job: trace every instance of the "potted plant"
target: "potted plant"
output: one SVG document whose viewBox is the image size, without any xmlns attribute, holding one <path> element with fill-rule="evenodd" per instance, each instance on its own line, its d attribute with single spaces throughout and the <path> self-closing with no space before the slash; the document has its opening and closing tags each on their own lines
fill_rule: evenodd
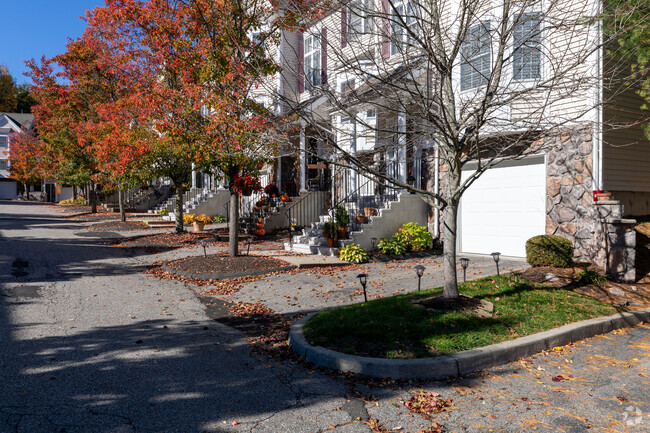
<svg viewBox="0 0 650 433">
<path fill-rule="evenodd" d="M 349 215 L 346 209 L 342 206 L 337 206 L 335 210 L 334 217 L 335 222 L 337 227 L 338 239 L 348 239 L 348 228 L 350 220 Z"/>
<path fill-rule="evenodd" d="M 270 197 L 275 197 L 279 194 L 279 190 L 277 186 L 272 183 L 267 185 L 264 189 L 264 193 Z"/>
<path fill-rule="evenodd" d="M 243 176 L 235 175 L 232 181 L 231 186 L 232 190 L 235 191 L 241 192 L 242 195 L 247 196 L 251 196 L 252 192 L 261 190 L 261 184 L 258 178 L 253 176 L 247 175 Z"/>
<path fill-rule="evenodd" d="M 204 214 L 199 214 L 201 215 L 194 216 L 192 223 L 195 232 L 202 232 L 204 228 L 205 224 L 209 224 L 213 222 L 212 218 Z"/>
<path fill-rule="evenodd" d="M 328 221 L 324 223 L 323 228 L 323 237 L 326 238 L 328 247 L 330 248 L 334 247 L 334 245 L 336 234 L 336 227 L 335 223 L 331 221 Z"/>
</svg>

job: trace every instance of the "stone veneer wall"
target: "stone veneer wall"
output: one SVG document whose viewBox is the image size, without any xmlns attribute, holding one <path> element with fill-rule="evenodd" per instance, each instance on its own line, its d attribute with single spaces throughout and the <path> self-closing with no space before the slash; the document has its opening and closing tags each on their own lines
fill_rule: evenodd
<svg viewBox="0 0 650 433">
<path fill-rule="evenodd" d="M 635 259 L 636 233 L 633 228 L 634 220 L 622 220 L 623 208 L 617 200 L 594 202 L 593 197 L 592 157 L 593 139 L 590 126 L 566 131 L 556 136 L 547 138 L 543 147 L 547 149 L 546 160 L 547 186 L 546 217 L 546 233 L 561 236 L 574 242 L 574 260 L 584 262 L 591 262 L 604 269 L 615 279 L 621 281 L 635 281 Z"/>
</svg>

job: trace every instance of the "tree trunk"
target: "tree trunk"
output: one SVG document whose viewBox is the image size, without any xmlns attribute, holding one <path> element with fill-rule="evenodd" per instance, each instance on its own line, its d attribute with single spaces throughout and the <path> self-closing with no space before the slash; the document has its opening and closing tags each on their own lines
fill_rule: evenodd
<svg viewBox="0 0 650 433">
<path fill-rule="evenodd" d="M 458 298 L 459 296 L 457 281 L 456 254 L 457 224 L 458 204 L 450 202 L 445 208 L 443 212 L 443 222 L 442 226 L 444 246 L 443 259 L 443 267 L 444 283 L 443 296 L 446 298 Z"/>
<path fill-rule="evenodd" d="M 72 187 L 73 197 L 73 201 L 77 202 L 76 201 L 78 197 L 77 191 L 77 187 L 75 186 Z"/>
<path fill-rule="evenodd" d="M 229 257 L 236 257 L 238 254 L 238 243 L 239 221 L 239 193 L 231 191 L 230 195 L 229 218 Z"/>
<path fill-rule="evenodd" d="M 90 198 L 91 212 L 93 213 L 97 213 L 97 197 L 95 188 L 94 184 L 89 185 Z"/>
<path fill-rule="evenodd" d="M 124 191 L 120 186 L 118 189 L 118 198 L 120 214 L 120 218 L 121 222 L 126 222 L 125 202 Z"/>
<path fill-rule="evenodd" d="M 179 186 L 177 186 L 175 194 L 175 224 L 176 233 L 184 233 L 183 218 L 183 189 Z M 177 185 L 180 185 L 182 182 L 173 182 Z"/>
</svg>

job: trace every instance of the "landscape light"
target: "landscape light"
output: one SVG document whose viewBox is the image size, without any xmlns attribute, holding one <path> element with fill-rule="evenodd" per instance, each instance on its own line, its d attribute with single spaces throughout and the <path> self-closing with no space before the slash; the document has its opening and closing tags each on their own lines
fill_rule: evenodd
<svg viewBox="0 0 650 433">
<path fill-rule="evenodd" d="M 469 264 L 470 260 L 469 258 L 460 258 L 459 260 L 463 269 L 463 272 L 464 282 L 466 282 L 466 270 Z"/>
<path fill-rule="evenodd" d="M 363 288 L 364 296 L 364 301 L 367 302 L 367 296 L 366 289 L 367 279 L 368 275 L 365 273 L 360 273 L 362 274 L 358 274 L 357 277 L 359 280 L 359 281 Z"/>
<path fill-rule="evenodd" d="M 500 252 L 493 252 L 491 254 L 496 264 L 497 274 L 497 276 L 500 276 L 499 267 Z"/>
<path fill-rule="evenodd" d="M 418 291 L 420 291 L 421 287 L 421 277 L 422 277 L 424 273 L 426 268 L 423 265 L 419 264 L 420 265 L 416 265 L 414 268 L 418 277 Z"/>
</svg>

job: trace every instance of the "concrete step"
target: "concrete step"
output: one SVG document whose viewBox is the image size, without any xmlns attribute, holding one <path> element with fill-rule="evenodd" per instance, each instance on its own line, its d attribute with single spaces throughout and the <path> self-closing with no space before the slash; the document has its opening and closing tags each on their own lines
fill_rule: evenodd
<svg viewBox="0 0 650 433">
<path fill-rule="evenodd" d="M 149 221 L 145 221 L 145 222 L 148 226 L 156 228 L 173 227 L 175 226 L 175 222 L 173 221 L 157 220 L 147 220 Z"/>
</svg>

